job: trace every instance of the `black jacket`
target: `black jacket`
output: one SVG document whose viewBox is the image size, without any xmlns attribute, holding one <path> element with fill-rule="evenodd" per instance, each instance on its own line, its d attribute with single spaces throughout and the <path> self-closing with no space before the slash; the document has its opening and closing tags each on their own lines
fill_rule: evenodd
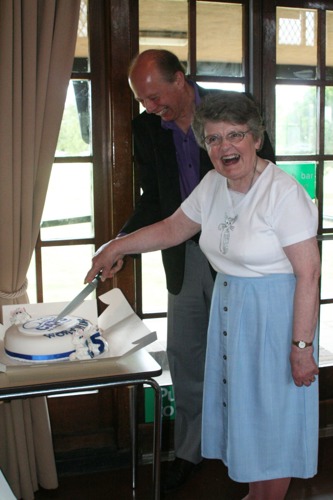
<svg viewBox="0 0 333 500">
<path fill-rule="evenodd" d="M 164 219 L 174 213 L 181 203 L 181 196 L 177 160 L 172 131 L 161 127 L 161 117 L 144 112 L 133 119 L 134 150 L 136 165 L 139 169 L 140 183 L 143 193 L 138 202 L 132 215 L 120 231 L 129 233 L 142 227 Z M 165 271 L 168 291 L 175 295 L 179 293 L 183 284 L 185 256 L 185 243 L 162 251 L 162 258 Z M 206 151 L 200 148 L 200 180 L 213 166 Z M 259 155 L 263 158 L 275 162 L 273 149 L 267 135 L 265 135 L 265 141 Z M 217 90 L 207 90 L 199 87 L 200 97 Z M 199 234 L 192 239 L 198 240 Z"/>
</svg>

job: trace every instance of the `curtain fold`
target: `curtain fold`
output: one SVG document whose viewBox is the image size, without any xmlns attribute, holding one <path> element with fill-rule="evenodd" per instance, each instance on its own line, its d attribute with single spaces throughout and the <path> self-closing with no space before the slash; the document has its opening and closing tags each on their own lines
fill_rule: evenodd
<svg viewBox="0 0 333 500">
<path fill-rule="evenodd" d="M 6 0 L 0 2 L 0 212 L 0 321 L 2 317 L 2 305 L 28 302 L 26 276 L 38 234 L 61 122 L 68 84 L 72 68 L 81 0 Z M 0 404 L 0 466 L 17 498 L 32 499 L 39 484 L 46 488 L 57 488 L 57 480 L 46 400 L 40 397 Z"/>
</svg>

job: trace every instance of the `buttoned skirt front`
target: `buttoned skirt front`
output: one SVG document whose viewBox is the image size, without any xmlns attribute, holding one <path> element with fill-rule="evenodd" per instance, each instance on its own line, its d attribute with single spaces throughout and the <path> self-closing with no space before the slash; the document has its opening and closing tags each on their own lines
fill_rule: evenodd
<svg viewBox="0 0 333 500">
<path fill-rule="evenodd" d="M 211 310 L 206 358 L 203 406 L 202 453 L 205 458 L 221 459 L 228 468 L 229 476 L 236 481 L 249 482 L 286 477 L 309 478 L 317 473 L 318 436 L 318 381 L 307 387 L 297 387 L 293 382 L 289 358 L 292 338 L 293 302 L 296 281 L 294 275 L 288 274 L 271 275 L 257 278 L 240 278 L 218 273 L 215 284 Z"/>
</svg>

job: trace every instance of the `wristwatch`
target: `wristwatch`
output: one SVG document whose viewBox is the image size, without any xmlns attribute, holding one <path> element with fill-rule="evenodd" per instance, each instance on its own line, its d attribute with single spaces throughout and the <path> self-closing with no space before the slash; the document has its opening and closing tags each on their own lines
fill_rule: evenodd
<svg viewBox="0 0 333 500">
<path fill-rule="evenodd" d="M 292 344 L 300 348 L 301 349 L 303 349 L 307 347 L 312 346 L 313 342 L 306 342 L 302 340 L 296 341 L 295 342 L 293 339 Z"/>
</svg>

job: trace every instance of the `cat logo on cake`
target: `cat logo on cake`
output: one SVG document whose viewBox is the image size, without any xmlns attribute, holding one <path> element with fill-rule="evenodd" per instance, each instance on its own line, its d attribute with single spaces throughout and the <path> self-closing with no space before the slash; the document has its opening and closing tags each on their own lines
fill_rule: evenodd
<svg viewBox="0 0 333 500">
<path fill-rule="evenodd" d="M 24 308 L 18 308 L 11 313 L 11 319 L 12 326 L 6 331 L 5 338 L 5 351 L 8 356 L 16 360 L 34 362 L 67 360 L 65 359 L 75 360 L 90 359 L 99 355 L 108 350 L 107 343 L 99 331 L 98 327 L 94 327 L 91 322 L 82 317 L 68 316 L 57 322 L 56 315 L 33 319 Z"/>
</svg>

